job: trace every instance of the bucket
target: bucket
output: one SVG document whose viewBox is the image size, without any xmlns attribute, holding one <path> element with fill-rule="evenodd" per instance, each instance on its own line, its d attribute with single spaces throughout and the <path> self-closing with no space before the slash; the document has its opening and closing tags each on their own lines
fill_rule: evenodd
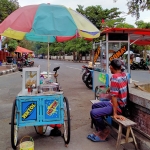
<svg viewBox="0 0 150 150">
<path fill-rule="evenodd" d="M 21 139 L 20 144 L 20 150 L 34 150 L 34 142 L 32 137 L 29 136 L 25 136 Z M 25 139 L 26 138 L 29 138 L 30 140 L 22 142 L 24 138 Z"/>
</svg>

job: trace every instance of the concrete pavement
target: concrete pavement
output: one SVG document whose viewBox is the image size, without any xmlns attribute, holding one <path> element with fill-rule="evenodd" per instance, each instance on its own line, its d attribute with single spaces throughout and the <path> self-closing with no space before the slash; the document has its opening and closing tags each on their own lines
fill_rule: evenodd
<svg viewBox="0 0 150 150">
<path fill-rule="evenodd" d="M 67 149 L 64 145 L 63 139 L 60 137 L 41 136 L 36 133 L 33 127 L 20 128 L 18 133 L 19 137 L 19 141 L 26 135 L 33 137 L 35 146 L 35 150 L 48 150 L 52 149 L 61 150 L 67 150 L 65 149 L 72 150 L 115 150 L 115 146 L 116 142 L 117 134 L 112 131 L 107 142 L 98 142 L 96 143 L 92 142 L 86 138 L 88 134 L 96 131 L 90 128 L 89 111 L 91 107 L 91 104 L 89 100 L 93 98 L 93 92 L 86 89 L 84 84 L 80 80 L 80 71 L 76 65 L 77 64 L 67 64 L 63 62 L 64 64 L 57 62 L 53 62 L 52 67 L 56 66 L 61 65 L 61 69 L 59 71 L 61 75 L 59 79 L 60 83 L 64 90 L 64 92 L 69 100 L 71 108 L 71 140 Z M 21 85 L 15 83 L 21 83 L 20 73 L 16 73 L 16 75 L 4 76 L 1 77 L 1 90 L 0 88 L 2 94 L 0 99 L 1 109 L 0 107 L 1 112 L 0 126 L 1 133 L 0 140 L 0 150 L 12 150 L 10 142 L 10 128 L 9 121 L 10 123 L 11 110 L 13 98 L 20 89 Z M 144 140 L 137 141 L 140 146 L 141 150 L 150 150 L 147 146 L 148 141 Z M 134 146 L 131 142 L 130 144 L 124 145 L 124 149 L 121 145 L 119 150 L 135 150 Z M 47 67 L 46 63 L 43 60 L 40 64 Z M 76 69 L 74 73 L 72 70 L 73 66 Z M 136 138 L 141 136 L 142 135 L 136 134 Z M 75 81 L 71 76 L 75 76 L 76 77 Z M 63 65 L 67 68 L 66 71 Z M 43 70 L 47 70 L 44 67 Z M 67 74 L 63 73 L 67 71 Z"/>
<path fill-rule="evenodd" d="M 0 66 L 0 76 L 3 75 L 13 72 L 17 71 L 17 66 L 15 64 L 11 65 L 2 64 L 2 66 Z"/>
</svg>

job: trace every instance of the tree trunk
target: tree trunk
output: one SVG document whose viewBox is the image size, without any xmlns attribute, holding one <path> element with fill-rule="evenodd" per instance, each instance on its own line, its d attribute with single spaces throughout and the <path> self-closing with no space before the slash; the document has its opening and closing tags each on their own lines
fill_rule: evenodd
<svg viewBox="0 0 150 150">
<path fill-rule="evenodd" d="M 59 52 L 59 58 L 61 61 L 61 52 Z"/>
<path fill-rule="evenodd" d="M 79 53 L 79 62 L 82 61 L 82 55 L 83 54 Z"/>
<path fill-rule="evenodd" d="M 90 61 L 92 61 L 92 51 L 90 51 Z"/>
<path fill-rule="evenodd" d="M 87 61 L 87 54 L 85 54 L 85 61 Z"/>
<path fill-rule="evenodd" d="M 65 52 L 63 52 L 63 60 L 65 60 Z"/>
<path fill-rule="evenodd" d="M 73 61 L 75 61 L 75 52 L 73 52 Z"/>
</svg>

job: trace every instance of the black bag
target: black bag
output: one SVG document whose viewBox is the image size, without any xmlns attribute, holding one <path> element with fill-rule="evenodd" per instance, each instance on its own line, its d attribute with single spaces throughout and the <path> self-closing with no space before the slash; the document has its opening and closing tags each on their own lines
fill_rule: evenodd
<svg viewBox="0 0 150 150">
<path fill-rule="evenodd" d="M 129 93 L 128 82 L 127 83 L 127 96 L 126 105 L 124 107 L 120 107 L 120 108 L 122 112 L 122 114 L 123 116 L 128 118 L 129 117 L 130 117 L 131 113 L 130 109 L 131 111 L 130 106 Z M 128 81 L 128 79 L 126 80 Z"/>
<path fill-rule="evenodd" d="M 124 106 L 126 107 L 120 107 L 121 111 L 122 109 L 122 114 L 123 116 L 128 118 L 128 116 L 129 118 L 131 114 L 130 109 L 128 105 Z"/>
</svg>

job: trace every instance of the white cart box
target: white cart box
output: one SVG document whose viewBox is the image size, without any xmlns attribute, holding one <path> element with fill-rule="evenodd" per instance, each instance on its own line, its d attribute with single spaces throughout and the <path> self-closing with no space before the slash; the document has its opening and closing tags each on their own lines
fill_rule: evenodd
<svg viewBox="0 0 150 150">
<path fill-rule="evenodd" d="M 28 87 L 33 85 L 34 83 L 35 87 L 35 89 L 34 87 L 33 92 L 37 91 L 37 87 L 39 86 L 40 82 L 39 83 L 40 77 L 40 67 L 33 67 L 31 68 L 23 68 L 23 73 L 22 88 L 22 94 L 24 94 L 28 92 Z"/>
</svg>

